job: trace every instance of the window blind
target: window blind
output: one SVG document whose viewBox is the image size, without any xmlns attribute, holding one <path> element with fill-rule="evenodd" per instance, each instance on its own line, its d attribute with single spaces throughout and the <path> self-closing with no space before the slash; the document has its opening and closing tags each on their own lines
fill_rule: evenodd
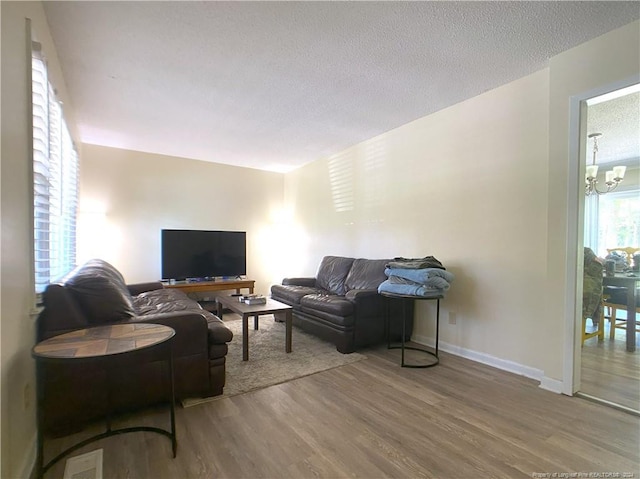
<svg viewBox="0 0 640 479">
<path fill-rule="evenodd" d="M 35 285 L 36 293 L 41 293 L 49 283 L 61 278 L 75 266 L 76 258 L 76 224 L 78 201 L 78 155 L 63 116 L 62 107 L 56 98 L 54 89 L 48 79 L 46 63 L 37 51 L 32 58 L 33 149 L 34 232 L 34 251 Z"/>
</svg>

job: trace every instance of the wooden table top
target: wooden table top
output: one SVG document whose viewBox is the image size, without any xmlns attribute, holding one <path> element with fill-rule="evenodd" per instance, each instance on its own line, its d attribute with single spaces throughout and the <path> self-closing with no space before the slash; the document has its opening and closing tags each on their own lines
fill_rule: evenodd
<svg viewBox="0 0 640 479">
<path fill-rule="evenodd" d="M 174 336 L 175 332 L 172 328 L 162 325 L 143 323 L 128 323 L 93 327 L 70 332 L 47 339 L 35 345 L 32 351 L 34 357 L 40 358 L 65 359 L 94 358 L 125 353 L 142 349 L 156 345 L 168 340 Z"/>
</svg>

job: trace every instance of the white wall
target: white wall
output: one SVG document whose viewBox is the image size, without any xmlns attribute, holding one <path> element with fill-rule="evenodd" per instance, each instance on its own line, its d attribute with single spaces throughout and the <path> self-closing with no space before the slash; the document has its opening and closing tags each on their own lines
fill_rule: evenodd
<svg viewBox="0 0 640 479">
<path fill-rule="evenodd" d="M 1 446 L 0 454 L 1 462 L 0 477 L 5 478 L 25 477 L 30 473 L 35 457 L 35 436 L 36 432 L 34 363 L 29 353 L 35 341 L 34 322 L 30 315 L 34 302 L 32 247 L 32 222 L 30 212 L 32 201 L 30 182 L 30 115 L 29 100 L 31 91 L 28 74 L 31 68 L 30 43 L 26 27 L 26 17 L 31 18 L 33 35 L 41 44 L 48 62 L 50 75 L 60 97 L 64 102 L 65 115 L 72 131 L 74 131 L 73 114 L 61 73 L 42 7 L 40 2 L 4 2 L 0 3 L 1 21 L 1 115 L 2 119 L 1 154 L 1 277 L 0 281 L 1 311 L 0 321 L 1 335 Z"/>
<path fill-rule="evenodd" d="M 128 282 L 155 281 L 161 279 L 160 250 L 160 231 L 163 228 L 247 231 L 247 277 L 256 280 L 256 292 L 267 293 L 269 284 L 274 281 L 274 263 L 281 251 L 278 224 L 283 204 L 283 174 L 172 157 L 83 144 L 83 153 L 80 168 L 79 262 L 96 256 L 110 262 L 122 272 Z"/>
<path fill-rule="evenodd" d="M 333 157 L 317 161 L 286 175 L 287 199 L 294 211 L 295 219 L 311 240 L 298 272 L 312 274 L 324 254 L 340 254 L 373 258 L 435 256 L 457 277 L 442 306 L 441 340 L 455 346 L 536 368 L 541 366 L 540 355 L 547 333 L 540 328 L 543 313 L 546 275 L 548 119 L 548 70 L 544 70 L 401 127 L 355 146 Z M 433 319 L 424 319 L 428 306 L 421 302 L 414 335 L 424 338 L 433 336 Z M 457 312 L 457 325 L 451 325 L 446 321 L 449 311 Z"/>
</svg>

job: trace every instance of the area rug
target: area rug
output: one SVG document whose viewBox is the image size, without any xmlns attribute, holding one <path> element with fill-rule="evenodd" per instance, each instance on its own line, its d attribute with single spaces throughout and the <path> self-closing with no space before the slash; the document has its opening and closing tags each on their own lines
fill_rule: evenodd
<svg viewBox="0 0 640 479">
<path fill-rule="evenodd" d="M 242 361 L 242 319 L 237 319 L 224 322 L 233 331 L 234 337 L 229 346 L 229 351 L 226 357 L 226 383 L 223 395 L 207 398 L 198 398 L 182 400 L 183 407 L 189 407 L 277 384 L 365 359 L 364 355 L 358 353 L 344 354 L 338 352 L 333 344 L 322 340 L 299 329 L 294 326 L 292 337 L 292 352 L 287 354 L 285 350 L 285 322 L 275 322 L 272 315 L 259 316 L 259 330 L 253 330 L 253 318 L 249 318 L 249 361 Z"/>
</svg>

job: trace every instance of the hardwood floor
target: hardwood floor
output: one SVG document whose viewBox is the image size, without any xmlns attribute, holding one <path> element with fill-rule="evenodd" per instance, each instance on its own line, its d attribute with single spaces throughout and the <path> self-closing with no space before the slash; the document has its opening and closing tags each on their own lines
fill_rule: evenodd
<svg viewBox="0 0 640 479">
<path fill-rule="evenodd" d="M 533 473 L 588 472 L 631 473 L 640 478 L 640 418 L 582 399 L 563 396 L 540 389 L 535 381 L 441 352 L 441 365 L 430 369 L 399 368 L 398 351 L 366 351 L 368 359 L 271 387 L 177 411 L 178 455 L 173 460 L 168 438 L 152 433 L 134 433 L 110 438 L 88 445 L 77 454 L 104 447 L 104 478 L 330 478 L 352 477 L 369 478 L 531 478 Z M 166 409 L 157 409 L 123 419 L 119 425 L 152 425 L 165 427 L 168 421 Z M 101 425 L 83 434 L 47 441 L 45 451 L 48 459 L 64 447 L 100 430 Z M 63 477 L 64 459 L 46 474 L 46 478 Z"/>
<path fill-rule="evenodd" d="M 599 342 L 596 337 L 588 339 L 582 347 L 581 386 L 580 391 L 589 395 L 609 401 L 640 412 L 640 334 L 636 335 L 637 351 L 632 353 L 626 351 L 626 331 L 617 328 L 614 341 L 609 339 L 609 324 L 607 320 L 605 330 L 605 339 Z"/>
</svg>

